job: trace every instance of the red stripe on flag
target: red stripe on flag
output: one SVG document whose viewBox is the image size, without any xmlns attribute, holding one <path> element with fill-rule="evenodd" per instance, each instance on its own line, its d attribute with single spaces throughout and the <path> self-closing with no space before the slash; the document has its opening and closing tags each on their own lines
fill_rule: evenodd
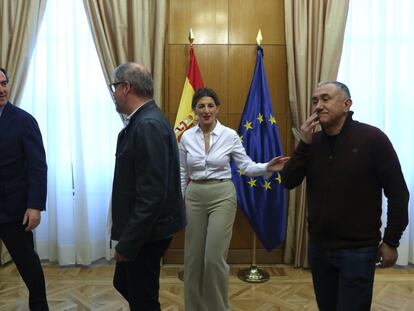
<svg viewBox="0 0 414 311">
<path fill-rule="evenodd" d="M 204 86 L 203 82 L 196 58 L 192 46 L 190 49 L 190 59 L 188 71 L 187 76 L 190 82 L 190 83 L 195 91 Z"/>
</svg>

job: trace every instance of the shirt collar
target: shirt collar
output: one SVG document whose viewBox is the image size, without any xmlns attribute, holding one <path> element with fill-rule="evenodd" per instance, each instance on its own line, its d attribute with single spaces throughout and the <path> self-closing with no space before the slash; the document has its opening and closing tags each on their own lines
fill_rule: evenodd
<svg viewBox="0 0 414 311">
<path fill-rule="evenodd" d="M 0 106 L 0 116 L 1 116 L 5 107 L 6 106 L 2 106 L 1 108 Z"/>
<path fill-rule="evenodd" d="M 224 127 L 217 119 L 216 121 L 216 125 L 215 127 L 211 132 L 212 135 L 219 136 L 219 134 L 223 131 L 223 127 Z M 196 130 L 198 132 L 202 132 L 202 130 L 200 126 L 199 125 L 198 123 Z"/>
<path fill-rule="evenodd" d="M 152 100 L 153 99 L 148 99 L 150 100 L 145 101 L 143 104 L 133 111 L 130 115 L 126 116 L 124 114 L 123 124 L 124 122 L 124 128 L 127 127 L 133 115 L 141 108 L 146 104 Z"/>
</svg>

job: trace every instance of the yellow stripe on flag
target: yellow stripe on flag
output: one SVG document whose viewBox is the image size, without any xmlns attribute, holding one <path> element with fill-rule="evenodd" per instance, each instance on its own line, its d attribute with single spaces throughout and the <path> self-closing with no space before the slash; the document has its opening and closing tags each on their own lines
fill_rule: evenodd
<svg viewBox="0 0 414 311">
<path fill-rule="evenodd" d="M 176 119 L 174 127 L 175 134 L 178 141 L 179 141 L 181 136 L 186 130 L 194 125 L 195 114 L 192 109 L 192 98 L 196 90 L 200 89 L 203 85 L 201 74 L 197 63 L 193 48 L 191 46 L 189 52 L 190 56 L 189 61 L 189 65 L 186 78 L 183 89 L 179 105 Z"/>
<path fill-rule="evenodd" d="M 174 127 L 175 134 L 177 139 L 181 136 L 184 131 L 193 126 L 195 115 L 191 106 L 192 98 L 195 92 L 187 76 L 184 84 L 176 119 Z"/>
</svg>

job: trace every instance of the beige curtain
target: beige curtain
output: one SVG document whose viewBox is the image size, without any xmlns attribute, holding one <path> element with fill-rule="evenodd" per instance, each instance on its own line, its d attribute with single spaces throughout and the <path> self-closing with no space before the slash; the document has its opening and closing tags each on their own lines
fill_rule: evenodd
<svg viewBox="0 0 414 311">
<path fill-rule="evenodd" d="M 310 114 L 310 98 L 318 82 L 336 79 L 339 67 L 349 3 L 349 0 L 285 0 L 285 25 L 288 71 L 289 96 L 293 125 L 292 129 L 296 142 L 300 140 L 299 133 L 300 127 Z M 304 181 L 302 185 L 289 193 L 289 199 L 286 242 L 284 259 L 285 263 L 293 263 L 295 267 L 307 267 L 307 253 L 308 237 L 306 219 L 306 186 Z"/>
<path fill-rule="evenodd" d="M 159 106 L 162 102 L 162 84 L 164 53 L 164 48 L 166 25 L 166 16 L 167 4 L 165 0 L 84 0 L 84 5 L 89 21 L 92 30 L 93 36 L 105 77 L 108 83 L 111 81 L 113 69 L 120 64 L 130 61 L 135 61 L 143 64 L 152 72 L 154 80 L 154 96 Z"/>
<path fill-rule="evenodd" d="M 9 98 L 15 105 L 19 105 L 30 62 L 45 9 L 46 4 L 46 0 L 0 0 L 0 66 L 6 69 L 10 78 L 10 89 Z M 0 265 L 11 260 L 10 256 L 0 239 Z"/>
<path fill-rule="evenodd" d="M 3 243 L 2 243 L 0 239 L 0 264 L 4 264 L 12 260 L 11 257 Z"/>
<path fill-rule="evenodd" d="M 9 98 L 15 105 L 19 105 L 29 65 L 36 41 L 45 9 L 47 0 L 0 0 L 0 66 L 7 69 L 10 79 L 10 91 Z"/>
</svg>

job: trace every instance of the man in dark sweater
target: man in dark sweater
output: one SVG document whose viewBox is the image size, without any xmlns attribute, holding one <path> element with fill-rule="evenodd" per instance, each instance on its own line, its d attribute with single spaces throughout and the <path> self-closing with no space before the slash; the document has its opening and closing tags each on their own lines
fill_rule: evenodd
<svg viewBox="0 0 414 311">
<path fill-rule="evenodd" d="M 286 188 L 291 189 L 300 185 L 305 177 L 307 181 L 308 207 L 308 228 L 310 236 L 309 259 L 317 302 L 320 310 L 370 310 L 376 261 L 383 267 L 390 267 L 396 262 L 398 255 L 397 249 L 402 234 L 408 222 L 408 203 L 409 195 L 397 155 L 391 143 L 385 134 L 377 128 L 353 120 L 351 110 L 352 100 L 347 86 L 337 81 L 320 83 L 312 96 L 313 113 L 304 123 L 301 128 L 301 139 L 293 155 L 281 173 L 283 182 Z M 382 192 L 388 199 L 387 223 L 384 234 L 381 237 Z M 317 125 L 322 126 L 322 131 L 314 132 Z"/>
</svg>

